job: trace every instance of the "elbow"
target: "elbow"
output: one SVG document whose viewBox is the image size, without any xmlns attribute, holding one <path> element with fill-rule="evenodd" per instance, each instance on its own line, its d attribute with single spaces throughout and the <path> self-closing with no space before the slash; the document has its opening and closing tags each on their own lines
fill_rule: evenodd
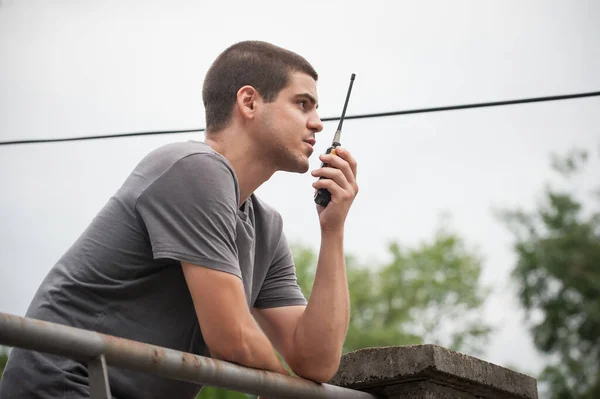
<svg viewBox="0 0 600 399">
<path fill-rule="evenodd" d="M 207 344 L 212 358 L 241 365 L 245 365 L 250 357 L 250 349 L 240 335 L 236 337 L 229 337 L 232 339 L 218 339 L 213 342 Z M 227 338 L 226 336 L 221 338 Z"/>
<path fill-rule="evenodd" d="M 325 383 L 331 380 L 338 370 L 340 363 L 340 357 L 329 359 L 304 359 L 290 366 L 293 372 L 299 377 L 310 380 L 317 383 Z"/>
<path fill-rule="evenodd" d="M 223 346 L 218 346 L 208 347 L 212 358 L 225 361 L 236 364 L 241 365 L 245 365 L 249 357 L 249 353 L 248 348 L 243 345 L 235 344 L 227 347 Z"/>
</svg>

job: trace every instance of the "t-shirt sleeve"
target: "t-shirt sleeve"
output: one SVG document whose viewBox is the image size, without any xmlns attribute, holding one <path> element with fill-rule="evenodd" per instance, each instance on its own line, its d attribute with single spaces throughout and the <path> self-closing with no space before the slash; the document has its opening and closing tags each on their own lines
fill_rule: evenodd
<svg viewBox="0 0 600 399">
<path fill-rule="evenodd" d="M 293 256 L 287 240 L 284 233 L 282 231 L 273 261 L 268 270 L 264 283 L 260 290 L 254 305 L 257 308 L 270 308 L 297 305 L 306 305 L 307 301 L 300 288 L 297 281 Z"/>
<path fill-rule="evenodd" d="M 241 278 L 236 243 L 236 217 L 238 197 L 234 173 L 224 161 L 212 154 L 192 154 L 178 160 L 146 188 L 137 200 L 136 209 L 144 223 L 148 233 L 154 258 L 170 258 L 234 274 Z"/>
</svg>

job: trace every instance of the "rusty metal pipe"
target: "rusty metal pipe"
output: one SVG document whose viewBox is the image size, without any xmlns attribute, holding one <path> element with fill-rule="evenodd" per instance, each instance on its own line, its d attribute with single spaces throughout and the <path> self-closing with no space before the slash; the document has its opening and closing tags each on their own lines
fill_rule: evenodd
<svg viewBox="0 0 600 399">
<path fill-rule="evenodd" d="M 0 344 L 60 355 L 87 362 L 104 354 L 107 363 L 111 365 L 194 383 L 274 398 L 375 399 L 374 395 L 359 391 L 282 375 L 277 373 L 243 367 L 235 364 L 139 342 L 72 327 L 4 313 L 0 313 Z"/>
</svg>

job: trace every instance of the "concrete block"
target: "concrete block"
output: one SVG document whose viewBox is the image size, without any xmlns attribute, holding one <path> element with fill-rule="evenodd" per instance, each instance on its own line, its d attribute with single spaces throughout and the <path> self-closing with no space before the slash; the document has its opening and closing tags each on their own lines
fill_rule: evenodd
<svg viewBox="0 0 600 399">
<path fill-rule="evenodd" d="M 510 399 L 538 399 L 537 383 L 534 378 L 488 362 L 434 345 L 415 345 L 411 346 L 383 347 L 362 349 L 344 355 L 337 373 L 329 383 L 335 385 L 351 388 L 379 395 L 383 398 L 412 399 L 474 399 L 487 398 Z"/>
</svg>

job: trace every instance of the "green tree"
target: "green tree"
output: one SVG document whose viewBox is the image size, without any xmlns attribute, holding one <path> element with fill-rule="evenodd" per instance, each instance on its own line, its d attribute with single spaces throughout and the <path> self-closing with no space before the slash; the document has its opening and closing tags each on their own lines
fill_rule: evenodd
<svg viewBox="0 0 600 399">
<path fill-rule="evenodd" d="M 558 399 L 583 399 L 600 397 L 600 217 L 597 194 L 585 210 L 584 202 L 576 197 L 576 177 L 583 171 L 588 159 L 588 151 L 575 150 L 563 158 L 553 157 L 553 169 L 564 178 L 563 187 L 559 188 L 547 184 L 540 202 L 533 211 L 514 210 L 502 211 L 499 216 L 515 236 L 514 249 L 518 258 L 512 274 L 517 286 L 520 301 L 526 310 L 535 346 L 552 359 L 539 378 L 547 388 L 550 397 Z"/>
<path fill-rule="evenodd" d="M 250 395 L 246 395 L 246 394 L 213 387 L 204 387 L 197 397 L 199 399 L 244 399 L 253 398 L 256 396 Z"/>
<path fill-rule="evenodd" d="M 2 377 L 2 375 L 7 363 L 8 359 L 8 350 L 4 347 L 0 346 L 0 380 Z"/>
<path fill-rule="evenodd" d="M 376 266 L 360 264 L 354 256 L 348 256 L 346 260 L 349 289 L 351 294 L 351 319 L 345 343 L 345 352 L 367 347 L 429 343 L 433 343 L 472 354 L 479 353 L 484 342 L 491 329 L 482 319 L 481 308 L 488 291 L 480 286 L 481 259 L 473 249 L 468 248 L 463 241 L 446 227 L 441 227 L 432 239 L 412 248 L 403 247 L 398 243 L 390 243 L 388 249 L 392 261 Z M 305 295 L 309 298 L 316 267 L 316 255 L 308 248 L 296 245 L 294 249 L 298 280 Z"/>
<path fill-rule="evenodd" d="M 482 321 L 481 308 L 488 291 L 480 286 L 481 258 L 473 249 L 467 247 L 462 239 L 447 228 L 443 227 L 438 230 L 433 238 L 413 248 L 404 247 L 397 243 L 390 243 L 388 250 L 392 261 L 374 266 L 362 264 L 352 254 L 346 257 L 348 281 L 351 300 L 351 319 L 345 343 L 345 352 L 367 347 L 429 343 L 435 343 L 463 352 L 478 353 L 491 328 Z M 310 296 L 316 269 L 317 256 L 310 247 L 296 243 L 293 247 L 298 282 L 306 297 Z M 222 390 L 205 389 L 199 397 L 205 399 L 234 399 Z M 222 396 L 214 396 L 217 391 Z"/>
</svg>

